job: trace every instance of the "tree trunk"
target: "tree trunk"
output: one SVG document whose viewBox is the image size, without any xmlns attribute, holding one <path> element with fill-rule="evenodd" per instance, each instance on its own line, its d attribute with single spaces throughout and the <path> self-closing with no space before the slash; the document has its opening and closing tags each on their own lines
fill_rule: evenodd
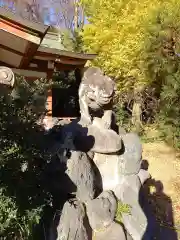
<svg viewBox="0 0 180 240">
<path fill-rule="evenodd" d="M 138 96 L 135 96 L 132 112 L 132 123 L 135 128 L 135 130 L 138 134 L 141 131 L 142 127 L 142 105 L 141 107 L 142 103 L 141 98 L 138 93 Z"/>
<path fill-rule="evenodd" d="M 77 0 L 74 0 L 74 10 L 75 8 L 74 13 L 74 30 L 77 30 L 78 28 L 78 7 Z"/>
</svg>

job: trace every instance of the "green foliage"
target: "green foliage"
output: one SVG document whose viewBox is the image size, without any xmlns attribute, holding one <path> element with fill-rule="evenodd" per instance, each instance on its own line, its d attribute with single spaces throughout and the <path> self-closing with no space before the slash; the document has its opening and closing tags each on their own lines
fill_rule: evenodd
<svg viewBox="0 0 180 240">
<path fill-rule="evenodd" d="M 118 125 L 124 127 L 126 131 L 129 131 L 131 128 L 130 118 L 130 114 L 125 110 L 123 104 L 119 102 L 115 105 L 114 110 L 116 114 L 116 120 Z"/>
<path fill-rule="evenodd" d="M 1 150 L 0 157 L 0 239 L 16 239 L 21 240 L 32 239 L 32 234 L 42 215 L 42 210 L 51 200 L 51 194 L 47 190 L 43 182 L 43 172 L 47 163 L 46 160 L 45 148 L 47 147 L 47 139 L 45 138 L 43 130 L 37 123 L 40 117 L 46 113 L 45 106 L 45 96 L 52 83 L 45 80 L 38 80 L 29 84 L 21 77 L 16 77 L 16 85 L 14 91 L 1 87 L 0 100 L 0 126 L 0 146 Z"/>
<path fill-rule="evenodd" d="M 80 30 L 76 30 L 74 33 L 74 39 L 75 37 L 74 46 L 74 51 L 77 52 L 83 52 L 83 41 L 82 37 L 80 33 Z"/>
<path fill-rule="evenodd" d="M 179 1 L 156 1 L 118 1 L 103 0 L 98 1 L 93 1 L 93 4 L 89 4 L 86 10 L 89 17 L 88 19 L 90 23 L 84 27 L 83 36 L 85 49 L 89 51 L 97 52 L 98 56 L 93 63 L 103 68 L 105 72 L 117 79 L 120 92 L 121 91 L 128 90 L 151 83 L 157 78 L 156 72 L 158 74 L 162 72 L 162 67 L 166 70 L 168 59 L 162 55 L 161 49 L 163 46 L 164 41 L 168 43 L 168 38 L 171 33 L 171 27 L 176 28 L 176 33 L 179 34 L 178 20 L 180 16 L 177 9 L 180 5 Z M 174 18 L 177 21 L 174 23 Z M 155 69 L 152 69 L 152 64 Z"/>
<path fill-rule="evenodd" d="M 62 44 L 68 52 L 69 51 L 82 52 L 82 37 L 79 33 L 79 30 L 78 29 L 73 32 L 73 35 L 72 32 L 70 30 L 66 29 L 66 30 L 61 31 L 61 38 Z"/>
<path fill-rule="evenodd" d="M 82 35 L 84 43 L 84 50 L 98 53 L 98 57 L 94 60 L 93 64 L 102 68 L 106 73 L 114 78 L 117 82 L 119 94 L 131 95 L 131 99 L 126 98 L 125 102 L 126 106 L 129 101 L 134 101 L 137 93 L 141 94 L 142 119 L 145 118 L 144 123 L 154 122 L 159 125 L 163 138 L 174 145 L 179 147 L 178 138 L 180 130 L 179 108 L 178 104 L 179 100 L 180 78 L 179 70 L 180 34 L 180 2 L 177 0 L 159 0 L 126 1 L 94 0 L 92 1 L 84 0 L 89 23 L 84 28 Z M 155 89 L 155 93 L 147 98 L 146 92 L 147 88 L 149 93 L 153 89 Z"/>
<path fill-rule="evenodd" d="M 17 210 L 15 202 L 10 198 L 4 195 L 3 190 L 4 189 L 0 189 L 0 213 L 1 211 L 0 220 L 0 233 L 2 234 L 4 230 L 11 226 L 12 227 L 17 218 Z"/>
<path fill-rule="evenodd" d="M 4 192 L 2 188 L 0 190 L 0 214 L 1 212 L 0 219 L 0 236 L 4 239 L 10 239 L 8 238 L 15 239 L 28 239 L 29 236 L 30 238 L 33 231 L 33 227 L 39 223 L 42 212 L 42 207 L 41 207 L 34 209 L 29 210 L 25 210 L 23 215 L 19 213 L 17 204 L 16 204 L 15 200 L 11 197 L 6 196 L 5 190 Z"/>
<path fill-rule="evenodd" d="M 161 96 L 160 111 L 157 117 L 159 130 L 161 134 L 161 138 L 165 139 L 167 143 L 168 143 L 176 148 L 180 148 L 180 143 L 179 139 L 180 133 L 180 117 L 179 119 L 180 113 L 180 109 L 179 105 L 180 97 L 180 80 L 179 76 L 180 72 L 178 71 L 177 73 L 172 76 L 167 77 L 167 81 L 165 85 L 163 85 Z"/>
<path fill-rule="evenodd" d="M 74 51 L 75 45 L 75 39 L 73 37 L 71 32 L 67 29 L 62 32 L 61 33 L 61 39 L 62 43 L 66 50 L 70 51 Z"/>
<path fill-rule="evenodd" d="M 131 210 L 130 206 L 126 204 L 121 203 L 123 202 L 118 201 L 118 204 L 116 213 L 115 220 L 120 223 L 122 223 L 122 213 L 130 214 Z"/>
</svg>

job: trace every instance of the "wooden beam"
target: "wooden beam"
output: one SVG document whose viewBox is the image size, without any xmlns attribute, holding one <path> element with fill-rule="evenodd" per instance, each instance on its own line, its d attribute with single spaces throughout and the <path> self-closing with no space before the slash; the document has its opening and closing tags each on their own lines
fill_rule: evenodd
<svg viewBox="0 0 180 240">
<path fill-rule="evenodd" d="M 63 70 L 76 70 L 74 69 L 78 68 L 80 69 L 84 67 L 84 65 L 77 65 L 79 66 L 75 65 L 68 65 L 60 63 L 55 63 L 55 67 L 58 71 Z"/>
<path fill-rule="evenodd" d="M 0 65 L 3 66 L 11 68 L 14 67 L 10 65 L 6 63 L 5 63 L 2 61 L 0 61 Z"/>
<path fill-rule="evenodd" d="M 35 59 L 45 61 L 51 61 L 56 63 L 60 63 L 66 65 L 85 65 L 86 61 L 86 60 L 75 59 L 69 58 L 69 59 L 65 57 L 49 55 L 50 56 L 45 55 L 47 56 L 37 56 L 37 55 L 33 58 Z"/>
<path fill-rule="evenodd" d="M 28 67 L 36 52 L 38 48 L 38 45 L 33 43 L 29 42 L 27 46 L 23 57 L 20 64 L 19 68 L 22 69 Z"/>
<path fill-rule="evenodd" d="M 47 69 L 48 63 L 49 62 L 37 59 L 33 59 L 35 58 L 32 59 L 30 65 L 32 63 L 33 64 L 37 64 L 39 66 L 46 67 Z"/>
<path fill-rule="evenodd" d="M 25 55 L 21 52 L 6 46 L 2 44 L 0 44 L 0 48 L 4 49 L 11 52 L 21 56 L 23 56 Z"/>
<path fill-rule="evenodd" d="M 81 65 L 85 65 L 86 61 L 86 60 L 73 59 L 69 59 L 71 60 L 64 58 L 66 57 L 59 57 L 59 58 L 55 60 L 55 62 L 60 63 L 66 65 L 77 65 L 75 66 L 79 65 L 77 66 Z"/>
<path fill-rule="evenodd" d="M 40 56 L 42 56 L 42 54 L 48 55 L 47 54 L 58 56 L 62 56 L 74 58 L 88 60 L 92 60 L 98 55 L 96 54 L 92 54 L 82 53 L 78 53 L 62 50 L 52 48 L 41 46 L 40 46 L 37 52 L 37 57 L 40 53 Z"/>
<path fill-rule="evenodd" d="M 84 65 L 68 65 L 59 63 L 55 63 L 55 65 L 54 65 L 56 70 L 60 71 L 69 70 L 75 70 L 77 68 L 81 69 L 82 67 L 83 69 Z M 21 70 L 27 70 L 39 72 L 47 72 L 45 73 L 51 72 L 52 74 L 53 70 L 52 69 L 48 69 L 47 65 L 44 63 L 43 67 L 42 64 L 40 67 L 40 65 L 36 67 L 29 66 L 24 68 L 21 68 Z M 0 60 L 0 65 L 5 66 L 10 68 L 14 68 L 15 67 L 8 64 L 1 61 Z M 32 64 L 34 62 L 34 58 L 33 60 Z"/>
<path fill-rule="evenodd" d="M 49 62 L 40 60 L 34 59 L 33 58 L 28 67 L 29 68 L 36 68 L 46 72 L 48 71 L 48 63 Z"/>
<path fill-rule="evenodd" d="M 26 40 L 27 41 L 33 42 L 34 43 L 38 45 L 41 43 L 41 39 L 39 37 L 35 36 L 34 36 L 31 34 L 30 34 L 18 29 L 6 24 L 1 21 L 0 22 L 0 30 L 3 31 L 10 33 L 16 36 Z"/>
<path fill-rule="evenodd" d="M 12 68 L 12 71 L 17 74 L 26 77 L 31 80 L 41 78 L 47 78 L 47 72 L 41 72 L 29 70 L 25 70 L 14 68 Z"/>
<path fill-rule="evenodd" d="M 15 25 L 15 28 L 24 28 L 24 32 L 26 29 L 30 31 L 38 34 L 39 35 L 44 36 L 44 35 L 47 31 L 49 28 L 50 27 L 43 24 L 35 22 L 30 21 L 21 17 L 16 14 L 12 13 L 11 11 L 6 9 L 2 7 L 0 7 L 0 20 L 6 21 L 7 22 L 13 26 Z"/>
<path fill-rule="evenodd" d="M 20 70 L 27 70 L 41 72 L 46 72 L 49 70 L 47 68 L 43 69 L 38 67 L 28 67 Z M 3 66 L 5 66 L 11 68 L 15 68 L 15 67 L 8 64 L 2 61 L 0 61 L 0 65 Z"/>
<path fill-rule="evenodd" d="M 17 29 L 26 33 L 28 33 L 38 37 L 41 36 L 36 32 L 31 32 L 33 31 L 29 29 L 18 25 L 15 23 L 9 21 L 2 18 L 1 17 L 0 15 L 0 22 L 1 22 L 16 29 Z"/>
</svg>

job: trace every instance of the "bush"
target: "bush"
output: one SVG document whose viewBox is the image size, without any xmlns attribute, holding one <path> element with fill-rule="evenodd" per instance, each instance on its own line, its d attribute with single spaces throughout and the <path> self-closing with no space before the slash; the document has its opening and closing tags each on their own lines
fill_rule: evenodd
<svg viewBox="0 0 180 240">
<path fill-rule="evenodd" d="M 19 212 L 18 206 L 13 198 L 14 197 L 8 197 L 6 194 L 6 190 L 5 190 L 1 188 L 0 191 L 0 236 L 4 239 L 30 239 L 35 226 L 39 224 L 40 219 L 42 215 L 42 211 L 43 209 L 41 205 L 41 207 L 29 210 L 25 210 L 23 214 Z"/>
<path fill-rule="evenodd" d="M 157 113 L 157 118 L 156 120 L 158 123 L 159 130 L 161 134 L 161 138 L 165 139 L 166 142 L 176 148 L 180 148 L 180 143 L 179 139 L 180 133 L 180 109 L 179 105 L 180 99 L 180 82 L 179 73 L 180 75 L 179 69 L 176 74 L 168 76 L 166 79 L 166 83 L 162 87 L 161 95 L 160 110 L 158 114 Z"/>
<path fill-rule="evenodd" d="M 21 240 L 32 239 L 33 232 L 41 219 L 43 212 L 44 206 L 50 204 L 51 200 L 51 195 L 43 184 L 43 172 L 47 163 L 46 160 L 45 149 L 47 145 L 47 140 L 44 135 L 43 129 L 37 124 L 39 117 L 45 114 L 45 100 L 44 96 L 51 84 L 46 81 L 47 80 L 32 82 L 30 86 L 22 77 L 16 77 L 16 85 L 14 90 L 12 91 L 5 89 L 1 91 L 0 100 L 0 146 L 1 150 L 0 157 L 0 239 L 16 239 Z"/>
</svg>

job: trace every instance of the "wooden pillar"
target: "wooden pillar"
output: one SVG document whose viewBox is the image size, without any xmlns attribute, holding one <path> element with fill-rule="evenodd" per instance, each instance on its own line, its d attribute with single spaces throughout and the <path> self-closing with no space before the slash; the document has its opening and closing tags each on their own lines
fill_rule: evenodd
<svg viewBox="0 0 180 240">
<path fill-rule="evenodd" d="M 50 89 L 49 88 L 48 93 L 46 104 L 46 107 L 48 111 L 47 114 L 48 117 L 52 117 L 52 89 Z"/>
<path fill-rule="evenodd" d="M 48 92 L 47 100 L 46 101 L 46 105 L 47 113 L 43 120 L 43 123 L 46 130 L 47 128 L 47 130 L 53 126 L 52 111 L 52 89 L 49 89 Z M 53 73 L 53 71 L 49 71 L 47 74 L 47 78 L 48 80 L 52 79 Z"/>
<path fill-rule="evenodd" d="M 47 107 L 47 111 L 48 110 L 47 116 L 52 117 L 52 88 L 48 90 L 47 102 L 47 106 L 46 104 Z M 53 75 L 53 71 L 49 71 L 48 73 L 47 71 L 47 79 L 50 80 L 52 79 Z"/>
</svg>

